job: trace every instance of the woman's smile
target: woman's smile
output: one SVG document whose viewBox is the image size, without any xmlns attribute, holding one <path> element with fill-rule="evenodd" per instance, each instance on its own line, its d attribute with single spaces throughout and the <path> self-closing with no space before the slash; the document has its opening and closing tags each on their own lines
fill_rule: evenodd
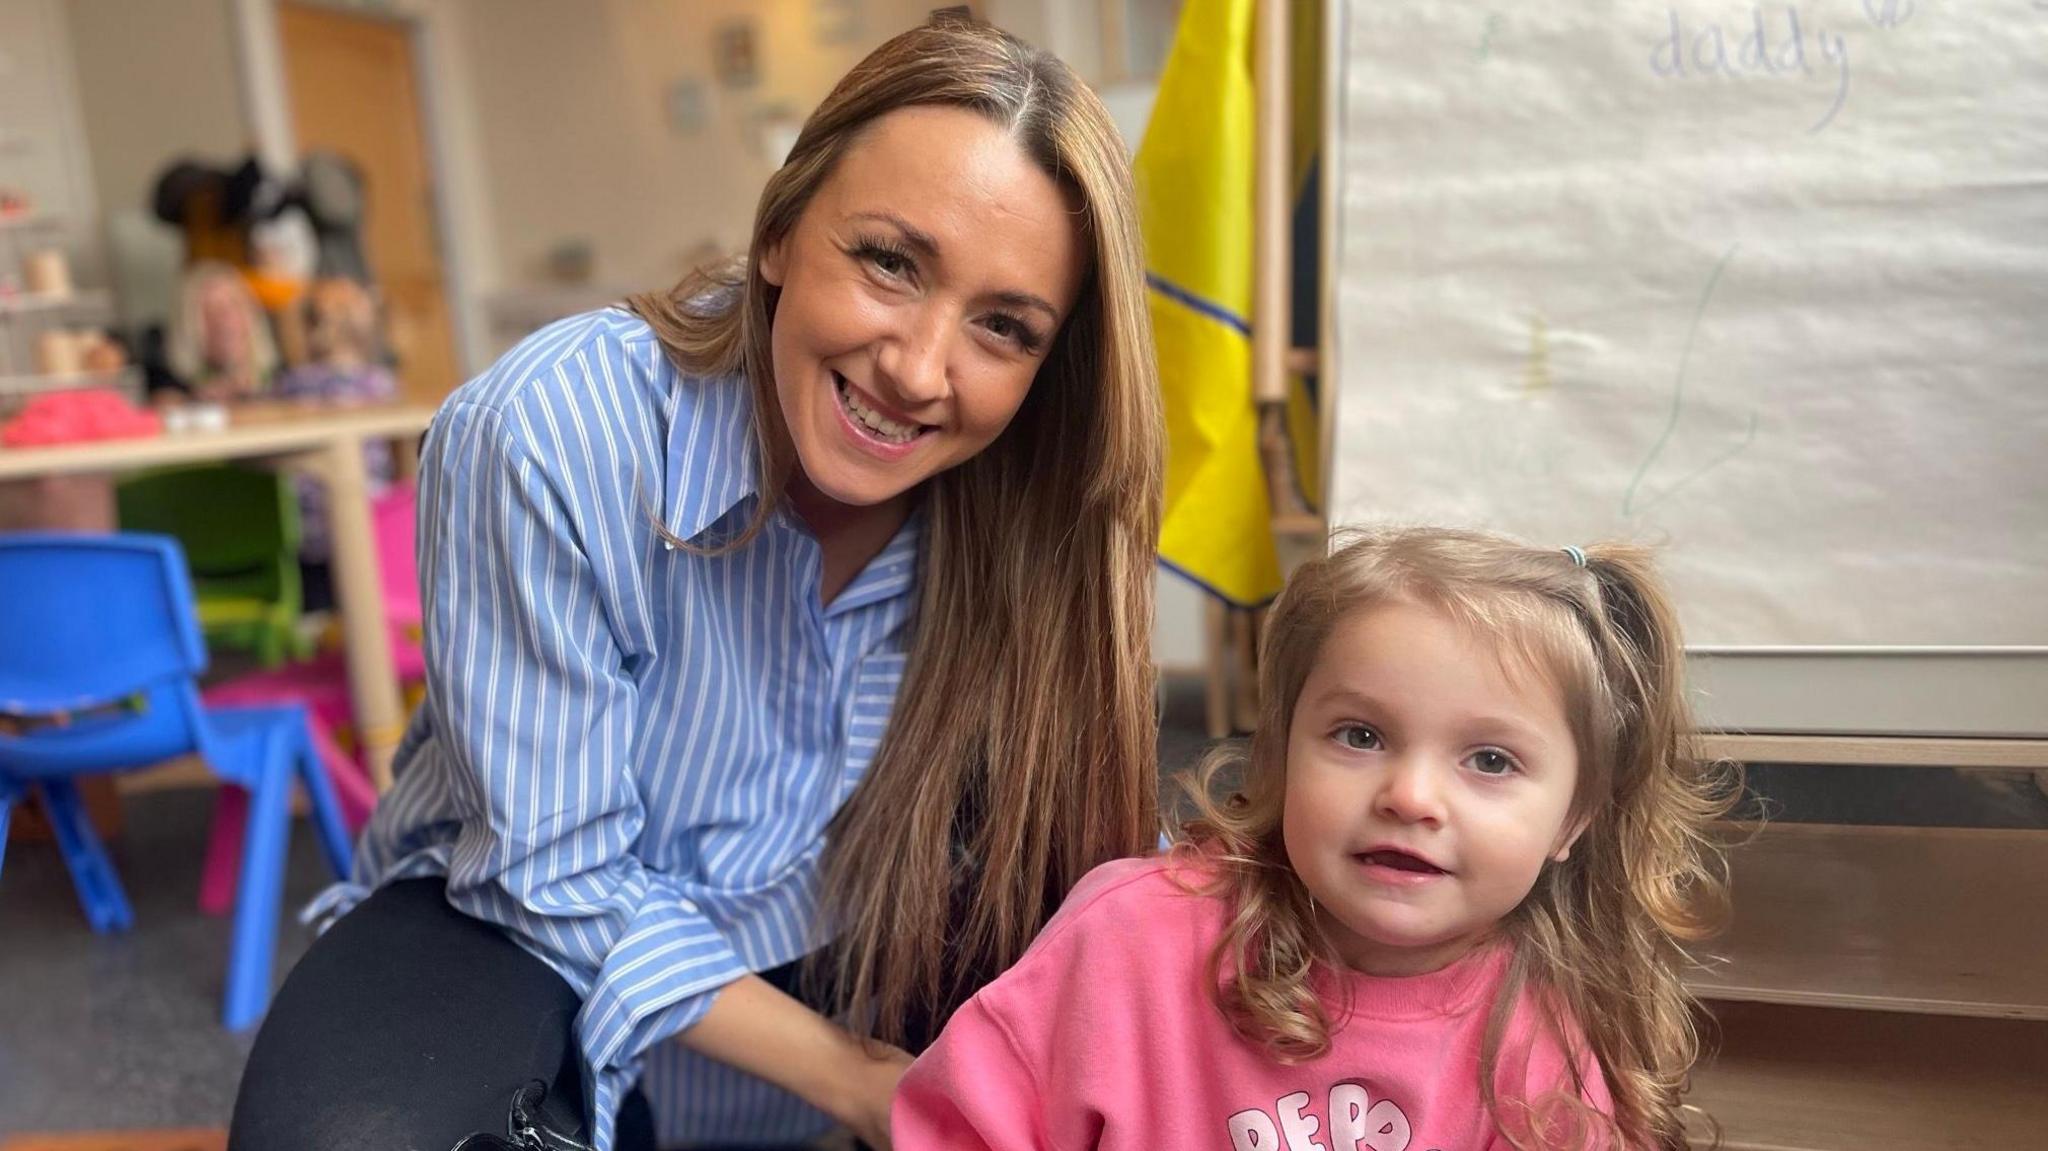
<svg viewBox="0 0 2048 1151">
<path fill-rule="evenodd" d="M 934 426 L 917 422 L 853 384 L 837 371 L 830 371 L 830 380 L 839 400 L 839 408 L 844 426 L 856 443 L 873 451 L 884 460 L 899 460 L 910 454 L 918 440 L 927 433 L 936 430 Z"/>
</svg>

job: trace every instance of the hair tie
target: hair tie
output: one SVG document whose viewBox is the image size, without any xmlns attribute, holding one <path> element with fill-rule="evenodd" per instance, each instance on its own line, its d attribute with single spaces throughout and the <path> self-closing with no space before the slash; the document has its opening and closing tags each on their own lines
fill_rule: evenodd
<svg viewBox="0 0 2048 1151">
<path fill-rule="evenodd" d="M 1570 559 L 1575 567 L 1584 568 L 1588 567 L 1588 559 L 1584 551 L 1580 547 L 1568 545 L 1561 549 L 1566 556 Z"/>
</svg>

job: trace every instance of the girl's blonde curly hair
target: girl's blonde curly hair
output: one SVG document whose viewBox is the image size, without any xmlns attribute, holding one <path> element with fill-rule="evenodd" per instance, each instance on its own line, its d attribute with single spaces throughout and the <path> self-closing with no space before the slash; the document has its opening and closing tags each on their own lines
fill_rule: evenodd
<svg viewBox="0 0 2048 1151">
<path fill-rule="evenodd" d="M 1583 1033 L 1615 1099 L 1614 1133 L 1630 1147 L 1684 1148 L 1681 1095 L 1699 1048 L 1691 996 L 1682 985 L 1683 942 L 1710 935 L 1727 913 L 1727 870 L 1708 825 L 1727 811 L 1740 791 L 1739 770 L 1694 757 L 1678 621 L 1646 550 L 1619 544 L 1576 552 L 1536 548 L 1490 534 L 1446 529 L 1388 529 L 1345 534 L 1334 552 L 1299 569 L 1270 613 L 1260 651 L 1261 720 L 1248 752 L 1230 746 L 1213 753 L 1188 789 L 1196 815 L 1181 828 L 1181 852 L 1205 859 L 1234 911 L 1209 965 L 1221 1008 L 1241 1034 L 1290 1062 L 1328 1050 L 1332 1015 L 1317 994 L 1317 969 L 1338 966 L 1318 930 L 1310 896 L 1289 866 L 1281 836 L 1288 741 L 1297 698 L 1329 635 L 1350 614 L 1393 600 L 1427 605 L 1491 640 L 1510 667 L 1557 683 L 1579 755 L 1578 783 L 1567 825 L 1587 825 L 1566 862 L 1546 864 L 1532 891 L 1499 927 L 1514 956 L 1489 1021 L 1482 1056 L 1481 1093 L 1497 1124 L 1517 1146 L 1557 1145 L 1559 1125 L 1503 1121 L 1493 1078 L 1510 1012 L 1526 987 L 1554 1013 L 1547 1025 L 1562 1038 Z M 1564 1124 L 1567 1145 L 1589 1140 L 1585 1124 Z"/>
</svg>

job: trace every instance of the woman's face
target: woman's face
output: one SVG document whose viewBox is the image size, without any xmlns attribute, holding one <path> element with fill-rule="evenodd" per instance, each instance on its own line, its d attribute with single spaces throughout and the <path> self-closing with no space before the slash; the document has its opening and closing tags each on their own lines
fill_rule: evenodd
<svg viewBox="0 0 2048 1151">
<path fill-rule="evenodd" d="M 1080 290 L 1088 262 L 1078 205 L 998 127 L 975 112 L 950 107 L 912 106 L 878 117 L 854 141 L 808 204 L 793 231 L 764 251 L 759 268 L 765 280 L 781 289 L 772 326 L 772 360 L 780 406 L 805 476 L 818 493 L 840 504 L 870 508 L 897 499 L 923 481 L 976 455 L 996 439 L 1015 415 Z"/>
</svg>

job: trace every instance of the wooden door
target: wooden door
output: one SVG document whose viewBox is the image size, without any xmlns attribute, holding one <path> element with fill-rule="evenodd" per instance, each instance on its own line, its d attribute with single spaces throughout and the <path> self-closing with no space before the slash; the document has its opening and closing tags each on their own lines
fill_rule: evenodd
<svg viewBox="0 0 2048 1151">
<path fill-rule="evenodd" d="M 384 304 L 388 338 L 399 361 L 398 374 L 406 399 L 437 404 L 460 380 L 436 228 L 434 175 L 426 145 L 410 24 L 397 19 L 353 14 L 322 6 L 287 2 L 279 5 L 279 26 L 296 139 L 300 151 L 327 150 L 348 157 L 360 167 L 365 181 L 365 249 Z"/>
</svg>

